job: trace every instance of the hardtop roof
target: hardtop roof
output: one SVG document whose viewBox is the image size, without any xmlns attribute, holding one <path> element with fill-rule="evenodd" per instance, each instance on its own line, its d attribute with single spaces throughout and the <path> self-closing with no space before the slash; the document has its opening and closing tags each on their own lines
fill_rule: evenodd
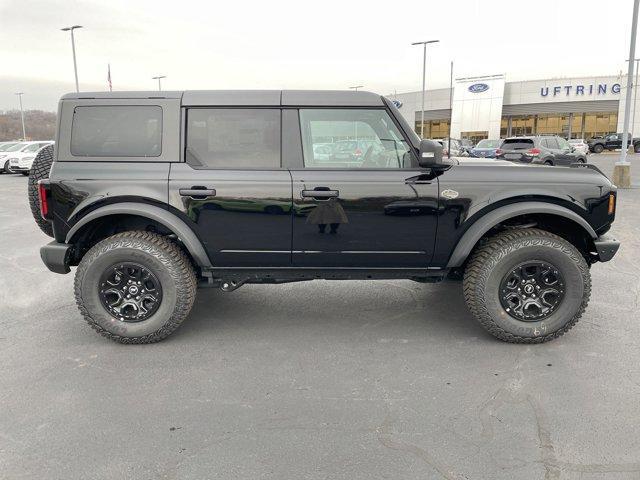
<svg viewBox="0 0 640 480">
<path fill-rule="evenodd" d="M 89 92 L 69 93 L 63 96 L 62 100 L 101 99 L 180 99 L 182 106 L 328 106 L 383 106 L 384 102 L 381 95 L 366 91 L 336 90 L 189 90 L 185 91 L 127 91 L 105 92 Z"/>
</svg>

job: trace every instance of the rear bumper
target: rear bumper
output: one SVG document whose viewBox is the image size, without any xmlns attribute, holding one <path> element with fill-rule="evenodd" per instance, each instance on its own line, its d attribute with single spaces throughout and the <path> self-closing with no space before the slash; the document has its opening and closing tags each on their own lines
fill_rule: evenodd
<svg viewBox="0 0 640 480">
<path fill-rule="evenodd" d="M 48 244 L 41 247 L 40 252 L 41 259 L 50 271 L 61 274 L 65 274 L 70 272 L 69 261 L 69 255 L 72 245 L 53 241 Z"/>
<path fill-rule="evenodd" d="M 594 242 L 598 257 L 601 262 L 606 262 L 610 260 L 614 257 L 618 250 L 621 243 L 613 237 L 607 235 L 603 235 L 598 237 Z"/>
</svg>

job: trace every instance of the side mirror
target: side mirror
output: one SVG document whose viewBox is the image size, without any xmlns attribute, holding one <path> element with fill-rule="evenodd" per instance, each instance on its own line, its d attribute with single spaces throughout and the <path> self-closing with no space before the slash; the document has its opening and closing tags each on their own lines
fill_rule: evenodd
<svg viewBox="0 0 640 480">
<path fill-rule="evenodd" d="M 418 162 L 420 167 L 431 167 L 442 164 L 443 154 L 443 147 L 437 142 L 431 140 L 423 139 L 420 144 Z"/>
</svg>

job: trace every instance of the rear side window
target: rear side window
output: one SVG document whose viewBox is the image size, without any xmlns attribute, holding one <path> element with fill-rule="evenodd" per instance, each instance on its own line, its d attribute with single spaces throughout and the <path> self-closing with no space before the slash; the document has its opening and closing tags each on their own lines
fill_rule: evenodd
<svg viewBox="0 0 640 480">
<path fill-rule="evenodd" d="M 162 108 L 158 106 L 88 106 L 74 108 L 71 137 L 71 155 L 76 156 L 99 157 L 155 157 L 160 156 L 162 149 Z"/>
<path fill-rule="evenodd" d="M 192 165 L 208 168 L 280 168 L 281 113 L 279 109 L 188 109 L 187 116 L 186 159 Z"/>
<path fill-rule="evenodd" d="M 534 147 L 534 141 L 531 139 L 507 139 L 502 143 L 501 149 L 506 151 L 515 150 L 520 150 L 529 149 Z"/>
</svg>

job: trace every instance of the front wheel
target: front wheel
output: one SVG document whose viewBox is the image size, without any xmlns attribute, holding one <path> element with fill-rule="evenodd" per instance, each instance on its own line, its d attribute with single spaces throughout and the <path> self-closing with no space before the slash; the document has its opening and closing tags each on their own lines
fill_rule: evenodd
<svg viewBox="0 0 640 480">
<path fill-rule="evenodd" d="M 90 326 L 104 336 L 120 343 L 153 343 L 166 338 L 183 322 L 192 308 L 196 292 L 196 277 L 189 258 L 177 245 L 161 235 L 143 231 L 130 231 L 114 235 L 98 243 L 88 251 L 79 264 L 75 278 L 75 298 L 81 313 Z"/>
<path fill-rule="evenodd" d="M 636 153 L 640 153 L 640 143 L 636 143 L 635 145 L 634 143 L 634 152 Z"/>
<path fill-rule="evenodd" d="M 599 154 L 603 152 L 604 148 L 604 146 L 600 144 L 597 144 L 593 146 L 593 152 L 597 154 Z"/>
<path fill-rule="evenodd" d="M 557 338 L 572 328 L 582 315 L 588 303 L 591 289 L 591 280 L 588 265 L 578 250 L 567 241 L 549 232 L 536 229 L 513 230 L 496 235 L 474 253 L 465 271 L 463 283 L 465 300 L 472 314 L 492 335 L 504 341 L 512 343 L 541 343 Z"/>
</svg>

